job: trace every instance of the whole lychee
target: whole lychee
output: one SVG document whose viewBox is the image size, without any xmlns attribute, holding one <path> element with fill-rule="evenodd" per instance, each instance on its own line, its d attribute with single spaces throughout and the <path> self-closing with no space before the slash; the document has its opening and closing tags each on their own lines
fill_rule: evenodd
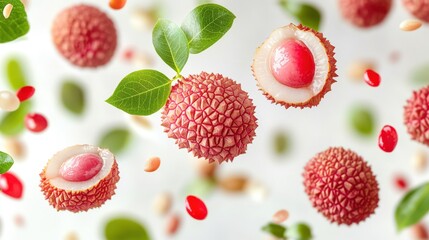
<svg viewBox="0 0 429 240">
<path fill-rule="evenodd" d="M 423 21 L 428 22 L 429 22 L 429 0 L 403 0 L 403 4 L 408 11 L 413 15 Z"/>
<path fill-rule="evenodd" d="M 412 139 L 429 146 L 429 85 L 417 91 L 414 91 L 412 95 L 408 100 L 404 108 L 404 123 L 406 127 L 408 132 L 411 136 Z"/>
<path fill-rule="evenodd" d="M 332 78 L 336 77 L 336 61 L 334 57 L 334 47 L 324 38 L 322 34 L 302 25 L 297 26 L 290 24 L 274 31 L 266 41 L 256 50 L 253 61 L 252 68 L 253 73 L 259 87 L 267 98 L 273 102 L 283 105 L 285 108 L 294 107 L 304 108 L 318 105 L 321 100 L 327 92 L 331 90 L 331 85 L 336 81 Z"/>
<path fill-rule="evenodd" d="M 191 75 L 178 81 L 173 87 L 169 98 L 162 112 L 162 125 L 170 138 L 176 139 L 179 148 L 186 148 L 196 156 L 204 158 L 211 162 L 216 161 L 220 163 L 224 161 L 231 161 L 237 156 L 245 152 L 248 144 L 252 142 L 255 135 L 255 130 L 257 127 L 256 118 L 254 114 L 255 108 L 247 93 L 241 89 L 241 86 L 230 79 L 219 74 L 210 74 L 203 72 L 198 75 Z"/>
<path fill-rule="evenodd" d="M 58 14 L 54 21 L 52 29 L 52 36 L 55 46 L 62 55 L 73 64 L 82 67 L 96 67 L 104 65 L 108 63 L 114 54 L 117 44 L 117 37 L 116 30 L 112 21 L 107 15 L 96 8 L 92 6 L 81 4 L 66 9 Z"/>
<path fill-rule="evenodd" d="M 392 0 L 339 0 L 339 7 L 343 17 L 357 27 L 366 28 L 372 27 L 377 25 L 381 23 L 386 17 L 390 11 L 392 4 Z"/>
<path fill-rule="evenodd" d="M 371 169 L 365 161 L 361 157 L 351 150 L 347 150 L 341 147 L 331 147 L 313 157 L 306 165 L 303 172 L 305 190 L 313 206 L 329 220 L 336 223 L 349 225 L 361 222 L 371 215 L 378 206 L 379 198 L 378 194 L 379 190 L 377 181 Z"/>
<path fill-rule="evenodd" d="M 87 211 L 92 208 L 99 207 L 113 196 L 116 188 L 116 184 L 119 180 L 119 175 L 118 166 L 112 153 L 108 150 L 89 145 L 77 145 L 65 149 L 54 155 L 40 174 L 41 180 L 40 186 L 45 197 L 54 208 L 58 210 L 67 210 L 73 212 Z"/>
</svg>

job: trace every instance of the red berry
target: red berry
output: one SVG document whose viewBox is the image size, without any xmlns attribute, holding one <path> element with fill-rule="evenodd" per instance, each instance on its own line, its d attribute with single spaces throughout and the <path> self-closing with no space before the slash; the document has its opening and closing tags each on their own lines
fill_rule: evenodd
<svg viewBox="0 0 429 240">
<path fill-rule="evenodd" d="M 207 208 L 203 201 L 200 199 L 192 195 L 188 195 L 186 199 L 186 209 L 190 216 L 198 220 L 202 220 L 206 218 L 208 213 Z"/>
<path fill-rule="evenodd" d="M 394 180 L 395 182 L 395 186 L 400 190 L 406 190 L 408 187 L 408 183 L 406 179 L 402 176 L 396 176 Z"/>
<path fill-rule="evenodd" d="M 380 75 L 376 72 L 370 69 L 367 69 L 364 75 L 364 79 L 367 84 L 373 87 L 376 87 L 380 85 L 381 79 Z"/>
<path fill-rule="evenodd" d="M 125 6 L 126 2 L 126 0 L 110 0 L 109 2 L 109 6 L 113 9 L 117 10 L 121 9 Z"/>
<path fill-rule="evenodd" d="M 127 49 L 123 52 L 123 56 L 124 60 L 128 61 L 132 60 L 135 54 L 134 50 L 130 48 L 128 49 Z"/>
<path fill-rule="evenodd" d="M 25 101 L 32 97 L 35 91 L 35 88 L 31 86 L 24 86 L 18 90 L 16 94 L 18 98 L 20 101 L 21 102 Z"/>
<path fill-rule="evenodd" d="M 2 192 L 7 195 L 13 198 L 19 199 L 22 197 L 23 189 L 23 185 L 21 181 L 13 174 L 9 172 L 8 172 L 1 175 L 0 176 L 0 192 Z"/>
<path fill-rule="evenodd" d="M 389 125 L 385 125 L 382 129 L 379 136 L 378 143 L 379 146 L 383 151 L 388 152 L 392 152 L 395 148 L 397 144 L 398 140 L 398 136 L 396 131 L 393 127 Z"/>
<path fill-rule="evenodd" d="M 33 132 L 41 132 L 46 129 L 48 125 L 48 121 L 47 120 L 43 115 L 36 113 L 29 113 L 25 118 L 25 125 L 27 129 Z"/>
</svg>

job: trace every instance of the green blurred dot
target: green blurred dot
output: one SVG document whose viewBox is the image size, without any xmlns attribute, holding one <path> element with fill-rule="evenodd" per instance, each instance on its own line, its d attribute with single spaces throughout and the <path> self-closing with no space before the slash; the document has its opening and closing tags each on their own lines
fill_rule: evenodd
<svg viewBox="0 0 429 240">
<path fill-rule="evenodd" d="M 290 137 L 285 133 L 281 131 L 278 131 L 274 134 L 273 139 L 273 149 L 275 154 L 280 156 L 286 154 L 290 149 Z"/>
<path fill-rule="evenodd" d="M 129 218 L 123 217 L 118 218 L 114 218 L 109 220 L 105 226 L 105 230 L 104 232 L 106 240 L 150 240 L 149 234 L 148 234 L 146 229 L 140 223 L 135 220 Z"/>
<path fill-rule="evenodd" d="M 364 136 L 370 136 L 373 134 L 374 130 L 375 120 L 373 112 L 367 107 L 363 106 L 355 106 L 351 109 L 349 119 L 352 130 L 359 135 Z"/>
</svg>

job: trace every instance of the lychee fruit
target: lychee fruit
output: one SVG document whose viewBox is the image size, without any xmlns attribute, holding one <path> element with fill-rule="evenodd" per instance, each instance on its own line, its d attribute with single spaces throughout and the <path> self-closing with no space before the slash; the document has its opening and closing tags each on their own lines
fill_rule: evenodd
<svg viewBox="0 0 429 240">
<path fill-rule="evenodd" d="M 408 100 L 404 108 L 404 123 L 406 127 L 408 132 L 411 136 L 412 139 L 429 146 L 429 85 L 417 91 L 414 91 L 412 95 Z"/>
<path fill-rule="evenodd" d="M 322 34 L 302 25 L 289 24 L 274 31 L 266 41 L 256 50 L 253 61 L 252 70 L 260 88 L 268 99 L 277 104 L 282 104 L 285 108 L 294 107 L 304 108 L 318 105 L 321 100 L 326 93 L 331 90 L 331 85 L 336 81 L 332 78 L 336 77 L 336 61 L 334 57 L 334 48 L 329 41 L 324 38 Z"/>
<path fill-rule="evenodd" d="M 246 152 L 247 145 L 252 142 L 255 135 L 255 130 L 257 127 L 257 120 L 255 116 L 255 107 L 252 102 L 247 93 L 241 89 L 241 86 L 232 80 L 219 74 L 210 74 L 203 72 L 198 75 L 191 75 L 178 81 L 178 83 L 172 87 L 172 91 L 162 112 L 162 125 L 170 138 L 176 139 L 179 148 L 186 148 L 197 157 L 205 158 L 210 162 L 216 161 L 220 163 L 224 161 L 231 161 L 237 156 Z"/>
<path fill-rule="evenodd" d="M 412 15 L 425 22 L 429 22 L 429 0 L 402 0 L 403 4 L 405 7 Z"/>
<path fill-rule="evenodd" d="M 313 206 L 329 220 L 338 224 L 344 224 L 349 225 L 361 222 L 371 215 L 378 206 L 379 198 L 379 189 L 377 181 L 369 165 L 361 157 L 351 150 L 347 150 L 341 147 L 331 147 L 313 157 L 306 165 L 303 172 L 305 190 Z"/>
<path fill-rule="evenodd" d="M 352 24 L 357 27 L 363 28 L 367 28 L 375 26 L 381 23 L 386 17 L 390 11 L 392 4 L 392 0 L 339 0 L 339 7 L 343 17 Z"/>
<path fill-rule="evenodd" d="M 115 194 L 116 184 L 119 180 L 119 173 L 117 163 L 113 154 L 108 150 L 89 145 L 76 145 L 65 149 L 54 155 L 40 174 L 41 180 L 40 186 L 45 197 L 53 207 L 59 211 L 64 210 L 75 212 L 86 211 L 93 208 L 99 207 L 112 197 Z"/>
<path fill-rule="evenodd" d="M 64 10 L 58 14 L 54 21 L 52 29 L 52 36 L 54 44 L 60 53 L 69 61 L 76 66 L 93 68 L 107 64 L 114 54 L 117 44 L 117 35 L 115 27 L 111 19 L 104 13 L 92 6 L 82 4 L 73 6 Z"/>
</svg>

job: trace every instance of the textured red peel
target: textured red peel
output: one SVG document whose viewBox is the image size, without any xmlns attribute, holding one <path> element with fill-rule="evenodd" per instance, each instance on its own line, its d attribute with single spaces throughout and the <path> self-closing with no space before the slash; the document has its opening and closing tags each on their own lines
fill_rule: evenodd
<svg viewBox="0 0 429 240">
<path fill-rule="evenodd" d="M 386 17 L 390 11 L 392 4 L 392 0 L 339 0 L 339 7 L 344 18 L 346 19 L 354 25 L 358 27 L 366 28 L 374 26 L 380 24 Z"/>
<path fill-rule="evenodd" d="M 413 15 L 423 21 L 428 22 L 429 22 L 429 0 L 402 0 L 403 4 L 408 11 Z"/>
<path fill-rule="evenodd" d="M 358 155 L 352 151 L 339 147 L 332 147 L 323 152 L 319 153 L 308 162 L 304 169 L 304 182 L 305 190 L 314 207 L 332 222 L 349 225 L 361 222 L 371 215 L 378 206 L 379 198 L 378 194 L 379 188 L 376 179 L 367 163 Z"/>
<path fill-rule="evenodd" d="M 429 130 L 429 114 L 428 116 L 429 109 L 429 87 L 425 87 L 417 91 L 414 91 L 411 98 L 408 99 L 404 108 L 404 123 L 412 139 L 429 146 L 429 134 L 427 134 Z"/>
<path fill-rule="evenodd" d="M 228 78 L 226 78 L 219 74 L 210 74 L 203 72 L 198 75 L 192 75 L 187 78 L 183 78 L 173 87 L 169 98 L 162 112 L 162 125 L 169 138 L 176 139 L 179 148 L 186 148 L 196 156 L 204 158 L 211 162 L 216 161 L 220 163 L 224 161 L 231 161 L 237 156 L 245 152 L 248 144 L 252 142 L 255 135 L 255 130 L 257 127 L 256 118 L 254 115 L 255 107 L 252 102 L 247 93 L 242 90 L 240 85 Z"/>
</svg>

